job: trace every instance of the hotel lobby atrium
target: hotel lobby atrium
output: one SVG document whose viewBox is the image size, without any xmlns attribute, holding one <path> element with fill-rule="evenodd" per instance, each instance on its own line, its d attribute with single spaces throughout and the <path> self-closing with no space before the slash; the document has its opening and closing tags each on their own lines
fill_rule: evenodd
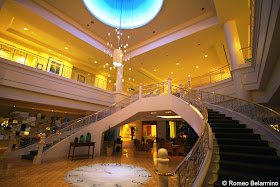
<svg viewBox="0 0 280 187">
<path fill-rule="evenodd" d="M 234 186 L 278 186 L 280 181 L 280 98 L 280 60 L 279 56 L 280 42 L 280 0 L 81 0 L 0 0 L 0 186 L 22 187 L 51 186 L 81 186 L 85 187 L 102 186 L 110 187 L 115 186 L 130 187 L 135 186 L 168 187 L 178 186 L 209 187 Z"/>
</svg>

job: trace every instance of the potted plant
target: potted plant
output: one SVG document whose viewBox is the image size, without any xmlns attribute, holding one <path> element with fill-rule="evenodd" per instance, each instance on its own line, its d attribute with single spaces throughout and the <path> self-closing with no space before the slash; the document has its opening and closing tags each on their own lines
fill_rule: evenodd
<svg viewBox="0 0 280 187">
<path fill-rule="evenodd" d="M 114 135 L 113 131 L 109 126 L 109 129 L 105 132 L 105 136 L 108 143 L 107 142 L 107 147 L 106 152 L 107 150 L 107 156 L 111 156 L 113 155 L 114 147 L 113 148 L 114 144 Z"/>
</svg>

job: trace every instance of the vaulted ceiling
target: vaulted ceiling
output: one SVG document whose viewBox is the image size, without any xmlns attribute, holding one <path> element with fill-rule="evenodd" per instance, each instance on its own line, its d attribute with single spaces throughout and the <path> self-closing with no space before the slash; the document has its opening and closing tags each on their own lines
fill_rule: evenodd
<svg viewBox="0 0 280 187">
<path fill-rule="evenodd" d="M 222 0 L 165 0 L 159 13 L 151 22 L 139 28 L 122 30 L 121 44 L 128 44 L 124 56 L 124 77 L 125 81 L 135 85 L 140 83 L 149 84 L 166 80 L 169 75 L 175 81 L 184 80 L 189 74 L 193 77 L 199 76 L 226 65 L 227 48 L 223 28 L 225 22 L 232 19 L 236 20 L 242 48 L 247 47 L 249 42 L 250 7 L 247 0 L 235 0 L 230 2 Z M 5 0 L 0 12 L 0 38 L 14 43 L 32 50 L 68 61 L 74 65 L 87 71 L 99 73 L 106 75 L 110 74 L 113 80 L 116 74 L 116 69 L 109 70 L 113 66 L 111 54 L 117 46 L 117 36 L 115 28 L 106 25 L 93 16 L 86 8 L 82 0 Z M 226 50 L 225 54 L 223 46 Z"/>
</svg>

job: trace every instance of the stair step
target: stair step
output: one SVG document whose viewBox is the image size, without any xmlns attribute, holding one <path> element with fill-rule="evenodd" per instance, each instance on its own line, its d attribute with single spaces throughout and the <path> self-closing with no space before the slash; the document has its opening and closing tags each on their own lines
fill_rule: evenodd
<svg viewBox="0 0 280 187">
<path fill-rule="evenodd" d="M 276 156 L 268 155 L 261 155 L 263 154 L 257 155 L 242 153 L 222 152 L 219 152 L 219 159 L 222 160 L 236 161 L 248 163 L 261 163 L 269 165 L 280 165 L 280 157 Z"/>
<path fill-rule="evenodd" d="M 239 171 L 235 171 L 229 170 L 220 169 L 218 172 L 219 179 L 222 180 L 230 180 L 235 181 L 250 182 L 251 180 L 258 181 L 278 181 L 279 179 L 279 177 L 272 176 L 260 174 L 251 173 L 245 172 L 240 169 Z"/>
<path fill-rule="evenodd" d="M 228 120 L 232 120 L 232 117 L 220 116 L 210 116 L 207 118 L 212 119 L 221 119 Z"/>
<path fill-rule="evenodd" d="M 213 127 L 212 130 L 215 134 L 215 132 L 232 133 L 253 133 L 253 129 L 243 128 L 229 128 L 217 127 Z"/>
<path fill-rule="evenodd" d="M 234 120 L 220 119 L 213 119 L 209 118 L 208 121 L 210 124 L 213 123 L 228 123 L 235 124 L 239 124 L 239 121 L 238 120 Z"/>
<path fill-rule="evenodd" d="M 208 114 L 219 114 L 219 112 L 215 111 L 208 111 Z"/>
<path fill-rule="evenodd" d="M 238 145 L 255 146 L 268 146 L 268 142 L 263 140 L 241 139 L 222 138 L 218 138 L 217 141 L 219 145 Z"/>
<path fill-rule="evenodd" d="M 265 175 L 274 176 L 276 177 L 279 176 L 280 170 L 280 165 L 265 165 L 262 163 L 257 163 L 259 164 L 253 163 L 244 163 L 236 161 L 228 161 L 220 160 L 219 163 L 220 169 L 225 170 L 229 170 L 238 172 L 242 167 L 242 171 L 245 172 L 247 172 L 253 174 L 261 174 Z"/>
<path fill-rule="evenodd" d="M 246 125 L 244 124 L 236 124 L 222 123 L 213 123 L 211 124 L 210 125 L 211 128 L 216 127 L 233 128 L 246 128 Z"/>
<path fill-rule="evenodd" d="M 213 113 L 208 113 L 208 116 L 209 118 L 214 117 L 226 117 L 226 115 L 225 114 Z"/>
<path fill-rule="evenodd" d="M 243 133 L 226 133 L 216 132 L 215 134 L 215 138 L 225 138 L 240 139 L 257 139 L 261 140 L 261 138 L 259 134 Z"/>
<path fill-rule="evenodd" d="M 219 151 L 221 152 L 225 152 L 242 153 L 253 154 L 264 155 L 262 154 L 268 155 L 272 155 L 277 156 L 277 154 L 275 148 L 266 147 L 262 146 L 249 146 L 231 145 L 219 145 Z"/>
</svg>

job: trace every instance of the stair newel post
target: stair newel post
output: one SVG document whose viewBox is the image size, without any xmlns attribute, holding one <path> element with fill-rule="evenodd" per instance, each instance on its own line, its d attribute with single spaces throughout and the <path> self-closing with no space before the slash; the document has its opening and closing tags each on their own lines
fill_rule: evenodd
<svg viewBox="0 0 280 187">
<path fill-rule="evenodd" d="M 181 82 L 179 86 L 180 90 L 180 98 L 182 98 L 183 94 L 182 86 L 183 87 Z"/>
<path fill-rule="evenodd" d="M 40 138 L 39 146 L 37 156 L 35 156 L 33 160 L 33 164 L 41 164 L 42 160 L 42 158 L 43 148 L 45 144 L 46 135 L 47 134 L 43 133 Z"/>
<path fill-rule="evenodd" d="M 163 174 L 168 173 L 168 167 L 169 159 L 167 158 L 168 154 L 167 150 L 163 148 L 162 148 L 158 150 L 158 156 L 159 158 L 157 159 L 158 163 L 158 171 Z M 159 187 L 168 187 L 168 176 L 160 175 L 159 176 Z"/>
<path fill-rule="evenodd" d="M 191 89 L 191 78 L 189 74 L 188 77 L 188 89 Z"/>
<path fill-rule="evenodd" d="M 168 77 L 168 95 L 171 95 L 172 91 L 171 83 L 171 79 L 172 78 Z"/>
<path fill-rule="evenodd" d="M 140 83 L 139 90 L 139 99 L 141 99 L 143 95 L 141 94 L 143 94 L 143 90 L 142 83 Z"/>
<path fill-rule="evenodd" d="M 8 152 L 12 151 L 12 149 L 13 147 L 16 134 L 16 131 L 13 131 L 10 137 L 10 140 L 8 148 Z"/>
</svg>

